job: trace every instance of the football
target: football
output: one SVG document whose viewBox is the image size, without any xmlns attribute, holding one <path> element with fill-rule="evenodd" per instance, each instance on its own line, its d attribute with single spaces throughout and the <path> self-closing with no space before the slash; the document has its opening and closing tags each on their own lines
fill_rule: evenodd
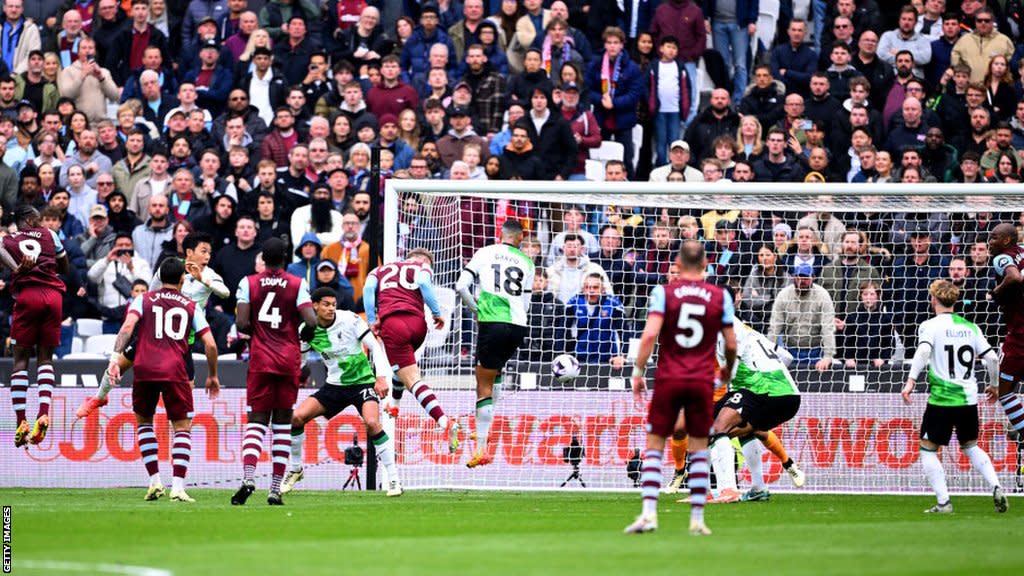
<svg viewBox="0 0 1024 576">
<path fill-rule="evenodd" d="M 567 383 L 571 382 L 579 375 L 580 367 L 579 363 L 574 356 L 567 354 L 561 354 L 552 360 L 552 372 L 555 378 L 561 383 Z"/>
</svg>

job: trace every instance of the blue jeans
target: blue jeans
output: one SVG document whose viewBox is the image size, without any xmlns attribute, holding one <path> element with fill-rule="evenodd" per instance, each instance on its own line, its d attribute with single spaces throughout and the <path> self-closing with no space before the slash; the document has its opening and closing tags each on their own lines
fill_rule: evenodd
<svg viewBox="0 0 1024 576">
<path fill-rule="evenodd" d="M 667 112 L 663 113 L 659 112 L 655 117 L 655 151 L 657 159 L 657 165 L 660 166 L 668 163 L 668 148 L 671 142 L 680 138 L 680 112 Z"/>
<path fill-rule="evenodd" d="M 700 102 L 700 96 L 698 82 L 698 62 L 684 62 L 684 66 L 690 83 L 690 109 L 687 114 L 685 122 L 688 126 L 697 115 Z"/>
<path fill-rule="evenodd" d="M 568 180 L 571 181 L 586 181 L 586 175 L 584 174 L 573 174 L 569 176 Z"/>
<path fill-rule="evenodd" d="M 812 366 L 819 360 L 823 358 L 823 352 L 821 348 L 802 349 L 792 348 L 787 349 L 794 356 L 794 366 L 799 367 L 805 367 Z"/>
<path fill-rule="evenodd" d="M 60 341 L 60 346 L 54 350 L 54 358 L 61 358 L 71 352 L 72 344 L 74 337 L 74 326 L 66 326 L 62 324 L 61 326 Z"/>
<path fill-rule="evenodd" d="M 747 62 L 749 57 L 750 37 L 745 26 L 741 26 L 735 22 L 717 22 L 712 24 L 713 42 L 715 50 L 719 52 L 729 66 L 730 74 L 734 81 L 733 101 L 738 104 L 741 99 L 748 80 L 748 73 Z M 732 58 L 730 62 L 730 50 Z"/>
<path fill-rule="evenodd" d="M 827 4 L 825 0 L 812 0 L 812 16 L 814 27 L 814 36 L 815 50 L 819 55 L 821 52 L 821 44 L 825 23 Z"/>
</svg>

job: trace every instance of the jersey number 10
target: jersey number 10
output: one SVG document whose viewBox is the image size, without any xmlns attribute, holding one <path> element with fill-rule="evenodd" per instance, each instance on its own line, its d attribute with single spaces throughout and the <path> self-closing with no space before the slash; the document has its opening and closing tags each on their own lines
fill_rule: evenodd
<svg viewBox="0 0 1024 576">
<path fill-rule="evenodd" d="M 174 340 L 182 340 L 185 336 L 187 328 L 187 313 L 185 309 L 181 308 L 172 308 L 166 311 L 160 306 L 153 306 L 152 309 L 156 317 L 156 321 L 154 327 L 154 338 L 158 340 L 164 339 L 165 335 Z"/>
</svg>

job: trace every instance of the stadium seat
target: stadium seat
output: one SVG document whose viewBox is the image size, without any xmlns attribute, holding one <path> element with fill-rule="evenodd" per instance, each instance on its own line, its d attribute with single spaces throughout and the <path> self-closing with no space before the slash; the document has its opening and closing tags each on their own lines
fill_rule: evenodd
<svg viewBox="0 0 1024 576">
<path fill-rule="evenodd" d="M 70 353 L 76 353 L 83 352 L 84 350 L 85 339 L 80 337 L 73 337 L 71 345 Z"/>
<path fill-rule="evenodd" d="M 218 356 L 218 360 L 236 360 L 238 359 L 237 354 L 231 353 L 227 353 L 229 354 L 222 354 Z"/>
<path fill-rule="evenodd" d="M 109 357 L 113 350 L 115 342 L 117 338 L 117 334 L 100 334 L 88 337 L 85 342 L 84 353 L 99 354 L 105 357 Z"/>
<path fill-rule="evenodd" d="M 590 150 L 589 154 L 591 159 L 598 160 L 605 162 L 609 160 L 616 160 L 623 161 L 624 157 L 624 147 L 622 143 L 611 141 L 602 141 L 601 146 Z"/>
<path fill-rule="evenodd" d="M 604 181 L 605 176 L 604 165 L 600 160 L 590 159 L 585 160 L 585 176 L 588 181 L 598 181 L 596 182 Z"/>
<path fill-rule="evenodd" d="M 90 318 L 84 318 L 76 320 L 76 335 L 85 338 L 97 335 L 103 334 L 103 325 L 102 320 Z"/>
<path fill-rule="evenodd" d="M 73 352 L 66 355 L 61 359 L 66 360 L 106 360 L 107 356 L 103 354 L 86 352 Z"/>
</svg>

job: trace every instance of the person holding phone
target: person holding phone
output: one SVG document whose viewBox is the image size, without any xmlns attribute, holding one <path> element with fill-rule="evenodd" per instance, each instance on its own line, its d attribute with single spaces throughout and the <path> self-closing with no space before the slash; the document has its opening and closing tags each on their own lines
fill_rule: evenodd
<svg viewBox="0 0 1024 576">
<path fill-rule="evenodd" d="M 88 280 L 97 287 L 98 305 L 103 321 L 104 333 L 116 333 L 123 318 L 123 309 L 119 315 L 116 311 L 130 302 L 132 283 L 137 280 L 150 282 L 152 275 L 150 265 L 135 253 L 132 237 L 126 233 L 119 233 L 116 238 L 113 247 L 106 257 L 96 261 L 87 273 Z"/>
</svg>

